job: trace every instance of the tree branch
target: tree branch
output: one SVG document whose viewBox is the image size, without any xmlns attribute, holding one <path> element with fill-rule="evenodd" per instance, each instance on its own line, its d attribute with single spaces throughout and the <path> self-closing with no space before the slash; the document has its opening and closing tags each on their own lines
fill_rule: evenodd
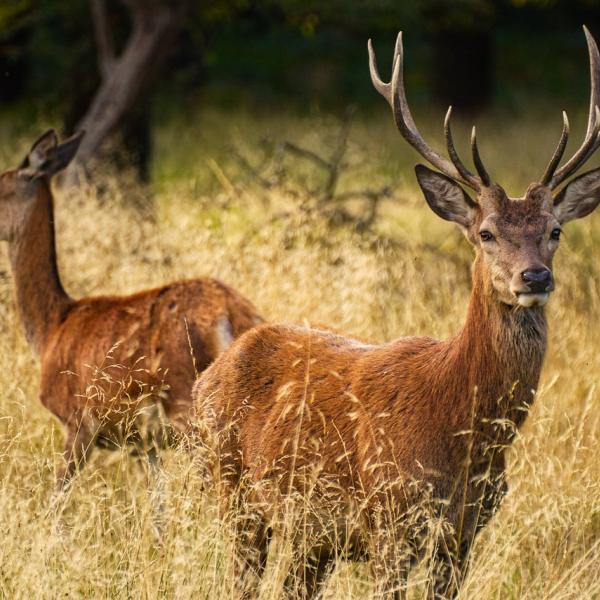
<svg viewBox="0 0 600 600">
<path fill-rule="evenodd" d="M 301 147 L 289 141 L 284 141 L 281 146 L 283 150 L 285 150 L 297 156 L 311 161 L 318 166 L 330 172 L 332 166 L 330 163 L 314 152 L 310 150 Z"/>
<path fill-rule="evenodd" d="M 128 40 L 117 58 L 113 53 L 110 67 L 105 67 L 101 84 L 85 115 L 78 124 L 78 128 L 87 132 L 80 146 L 76 157 L 67 172 L 63 183 L 67 186 L 77 183 L 77 173 L 80 168 L 85 166 L 97 153 L 106 137 L 115 130 L 159 69 L 172 47 L 177 34 L 180 29 L 187 6 L 186 0 L 180 0 L 169 3 L 150 0 L 122 0 L 125 5 L 131 8 L 132 27 Z M 98 38 L 102 49 L 101 54 L 104 60 L 112 54 L 108 28 L 106 19 L 103 15 L 104 0 L 92 0 L 92 5 L 95 9 L 94 17 L 99 16 Z"/>
<path fill-rule="evenodd" d="M 113 43 L 109 28 L 106 10 L 105 0 L 91 0 L 91 6 L 92 12 L 94 33 L 98 52 L 98 63 L 103 78 L 109 77 L 115 62 L 115 52 Z"/>
</svg>

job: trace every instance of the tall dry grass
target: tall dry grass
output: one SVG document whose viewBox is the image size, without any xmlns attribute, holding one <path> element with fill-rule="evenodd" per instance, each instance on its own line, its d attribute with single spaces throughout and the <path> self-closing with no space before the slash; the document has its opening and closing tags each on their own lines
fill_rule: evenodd
<svg viewBox="0 0 600 600">
<path fill-rule="evenodd" d="M 159 131 L 154 220 L 127 208 L 132 190 L 107 177 L 100 188 L 56 196 L 56 213 L 60 266 L 66 288 L 75 296 L 105 293 L 126 293 L 179 278 L 213 274 L 249 296 L 269 320 L 320 323 L 378 342 L 416 333 L 442 337 L 455 333 L 466 313 L 471 253 L 458 231 L 429 212 L 416 189 L 410 167 L 415 161 L 391 127 L 388 115 L 358 122 L 352 131 L 342 189 L 400 183 L 395 199 L 384 204 L 373 231 L 358 235 L 351 226 L 331 227 L 309 205 L 301 210 L 297 199 L 277 188 L 266 191 L 253 183 L 234 163 L 220 140 L 231 142 L 259 163 L 257 139 L 266 132 L 317 149 L 326 148 L 338 125 L 329 118 L 265 117 L 261 120 L 207 112 L 182 133 L 177 124 Z M 6 598 L 88 597 L 93 598 L 228 598 L 234 590 L 229 576 L 230 540 L 218 519 L 211 489 L 204 489 L 188 455 L 176 449 L 166 452 L 162 483 L 165 505 L 163 545 L 158 545 L 153 534 L 153 508 L 144 468 L 124 450 L 96 452 L 57 511 L 48 507 L 55 473 L 60 463 L 63 431 L 37 401 L 38 362 L 26 344 L 16 317 L 9 266 L 3 257 L 0 278 L 0 595 Z M 462 598 L 580 599 L 600 597 L 600 396 L 597 386 L 600 369 L 600 262 L 600 214 L 568 226 L 556 260 L 557 289 L 549 305 L 550 342 L 537 401 L 510 454 L 509 493 L 497 515 L 475 544 L 472 567 L 462 592 Z M 525 122 L 486 121 L 481 129 L 482 150 L 493 174 L 515 195 L 540 173 L 557 132 L 542 118 Z M 366 566 L 341 563 L 327 587 L 327 598 L 365 598 L 374 591 Z M 285 539 L 271 555 L 260 597 L 277 598 L 290 564 Z M 294 187 L 318 182 L 319 174 L 291 161 L 288 168 Z M 11 137 L 1 151 L 6 166 L 16 164 L 14 149 L 24 150 L 29 139 Z M 410 591 L 414 599 L 422 595 L 424 571 L 416 571 Z"/>
</svg>

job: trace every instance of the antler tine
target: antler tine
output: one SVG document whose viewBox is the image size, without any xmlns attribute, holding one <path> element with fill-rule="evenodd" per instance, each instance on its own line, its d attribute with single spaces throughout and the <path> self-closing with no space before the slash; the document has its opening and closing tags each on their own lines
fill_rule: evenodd
<svg viewBox="0 0 600 600">
<path fill-rule="evenodd" d="M 391 83 L 386 83 L 382 81 L 378 70 L 375 53 L 374 52 L 371 39 L 369 39 L 368 44 L 369 66 L 371 79 L 374 86 L 379 93 L 385 98 L 393 109 L 393 102 L 391 94 Z"/>
<path fill-rule="evenodd" d="M 477 127 L 473 126 L 471 136 L 471 146 L 473 161 L 480 179 L 486 187 L 491 185 L 491 179 L 484 165 L 479 152 L 476 137 L 476 128 Z"/>
<path fill-rule="evenodd" d="M 597 106 L 595 111 L 597 126 L 598 124 L 598 133 L 594 143 L 590 147 L 586 155 L 582 161 L 582 164 L 586 162 L 592 155 L 600 145 L 600 107 Z"/>
<path fill-rule="evenodd" d="M 402 135 L 411 146 L 429 162 L 443 173 L 477 191 L 481 190 L 482 184 L 473 174 L 466 178 L 457 165 L 442 156 L 427 144 L 417 128 L 409 108 L 405 92 L 403 70 L 403 54 L 402 31 L 397 38 L 395 47 L 392 79 L 390 83 L 385 83 L 381 80 L 377 67 L 375 55 L 370 39 L 368 43 L 369 61 L 371 78 L 374 86 L 377 90 L 388 102 L 391 106 L 396 124 Z"/>
<path fill-rule="evenodd" d="M 464 180 L 472 181 L 474 185 L 477 185 L 477 178 L 466 167 L 459 157 L 455 147 L 451 130 L 451 124 L 452 106 L 449 106 L 444 122 L 444 129 L 446 144 L 449 156 L 452 162 Z"/>
<path fill-rule="evenodd" d="M 596 105 L 594 112 L 592 121 L 593 127 L 590 133 L 586 138 L 576 153 L 559 169 L 556 172 L 551 179 L 549 186 L 551 190 L 555 188 L 584 164 L 600 144 L 598 137 L 600 132 L 600 111 Z"/>
<path fill-rule="evenodd" d="M 588 48 L 590 67 L 590 105 L 586 135 L 582 144 L 575 154 L 559 169 L 551 173 L 547 170 L 543 178 L 547 179 L 550 174 L 548 186 L 552 189 L 556 187 L 585 163 L 600 145 L 599 133 L 600 129 L 600 113 L 598 109 L 600 102 L 600 53 L 593 37 L 587 27 L 583 26 Z M 554 162 L 554 155 L 549 166 Z M 558 160 L 554 166 L 558 167 Z"/>
<path fill-rule="evenodd" d="M 587 27 L 584 24 L 583 28 L 588 48 L 590 67 L 590 81 L 591 85 L 590 96 L 590 104 L 586 137 L 590 135 L 594 127 L 595 108 L 600 106 L 600 82 L 599 78 L 600 66 L 600 54 L 595 40 Z"/>
<path fill-rule="evenodd" d="M 568 141 L 569 133 L 569 123 L 567 114 L 564 110 L 562 113 L 563 119 L 563 127 L 560 139 L 553 155 L 547 167 L 541 180 L 541 185 L 547 185 L 550 183 L 556 169 L 563 155 Z"/>
</svg>

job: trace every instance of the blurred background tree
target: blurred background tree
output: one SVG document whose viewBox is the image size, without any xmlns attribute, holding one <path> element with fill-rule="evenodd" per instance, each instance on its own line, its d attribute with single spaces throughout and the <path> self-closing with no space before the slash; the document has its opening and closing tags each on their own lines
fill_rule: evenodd
<svg viewBox="0 0 600 600">
<path fill-rule="evenodd" d="M 302 112 L 316 107 L 340 112 L 349 103 L 364 111 L 381 99 L 373 93 L 367 73 L 365 44 L 368 37 L 374 38 L 383 74 L 389 73 L 393 40 L 399 28 L 407 32 L 405 41 L 410 59 L 407 65 L 410 93 L 417 102 L 451 104 L 464 113 L 478 112 L 493 103 L 509 106 L 520 99 L 503 84 L 510 79 L 512 89 L 526 88 L 528 100 L 549 94 L 566 97 L 585 88 L 585 69 L 574 69 L 561 56 L 584 42 L 579 28 L 584 21 L 599 35 L 600 9 L 598 0 L 366 0 L 357 4 L 342 0 L 100 0 L 13 0 L 0 4 L 0 108 L 37 119 L 42 114 L 61 121 L 66 134 L 84 126 L 89 132 L 79 158 L 83 165 L 108 148 L 116 165 L 134 166 L 142 180 L 148 180 L 153 123 L 171 114 L 192 109 L 193 101 L 256 110 L 281 106 Z"/>
</svg>

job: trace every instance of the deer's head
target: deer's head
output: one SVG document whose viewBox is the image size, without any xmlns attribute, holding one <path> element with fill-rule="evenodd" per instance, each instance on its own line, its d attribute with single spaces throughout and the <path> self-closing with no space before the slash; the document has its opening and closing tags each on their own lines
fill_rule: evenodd
<svg viewBox="0 0 600 600">
<path fill-rule="evenodd" d="M 396 124 L 402 135 L 437 171 L 422 165 L 416 166 L 416 175 L 429 206 L 438 216 L 458 224 L 474 248 L 483 265 L 484 283 L 500 302 L 513 306 L 528 307 L 545 304 L 554 287 L 552 261 L 559 244 L 562 226 L 569 221 L 586 216 L 594 210 L 600 201 L 600 168 L 590 171 L 571 181 L 558 191 L 553 191 L 587 161 L 600 144 L 600 56 L 596 43 L 584 26 L 591 64 L 591 97 L 587 133 L 581 146 L 574 155 L 558 169 L 567 143 L 569 128 L 567 117 L 563 112 L 563 131 L 557 147 L 540 181 L 530 185 L 522 198 L 509 198 L 501 186 L 493 183 L 481 160 L 477 145 L 475 127 L 472 132 L 471 141 L 473 161 L 477 174 L 472 173 L 459 158 L 454 145 L 450 126 L 451 106 L 447 112 L 444 127 L 448 159 L 439 154 L 427 144 L 417 129 L 407 103 L 404 86 L 402 32 L 398 35 L 394 57 L 392 81 L 386 84 L 380 79 L 370 39 L 368 44 L 371 76 L 375 88 L 386 98 L 392 109 Z M 463 187 L 469 188 L 476 193 L 471 197 Z"/>
<path fill-rule="evenodd" d="M 17 237 L 21 226 L 34 206 L 36 201 L 43 194 L 45 198 L 49 198 L 49 181 L 52 176 L 66 167 L 76 154 L 83 135 L 83 131 L 60 143 L 54 130 L 48 130 L 34 144 L 18 168 L 6 171 L 0 175 L 0 241 L 9 241 Z"/>
</svg>

